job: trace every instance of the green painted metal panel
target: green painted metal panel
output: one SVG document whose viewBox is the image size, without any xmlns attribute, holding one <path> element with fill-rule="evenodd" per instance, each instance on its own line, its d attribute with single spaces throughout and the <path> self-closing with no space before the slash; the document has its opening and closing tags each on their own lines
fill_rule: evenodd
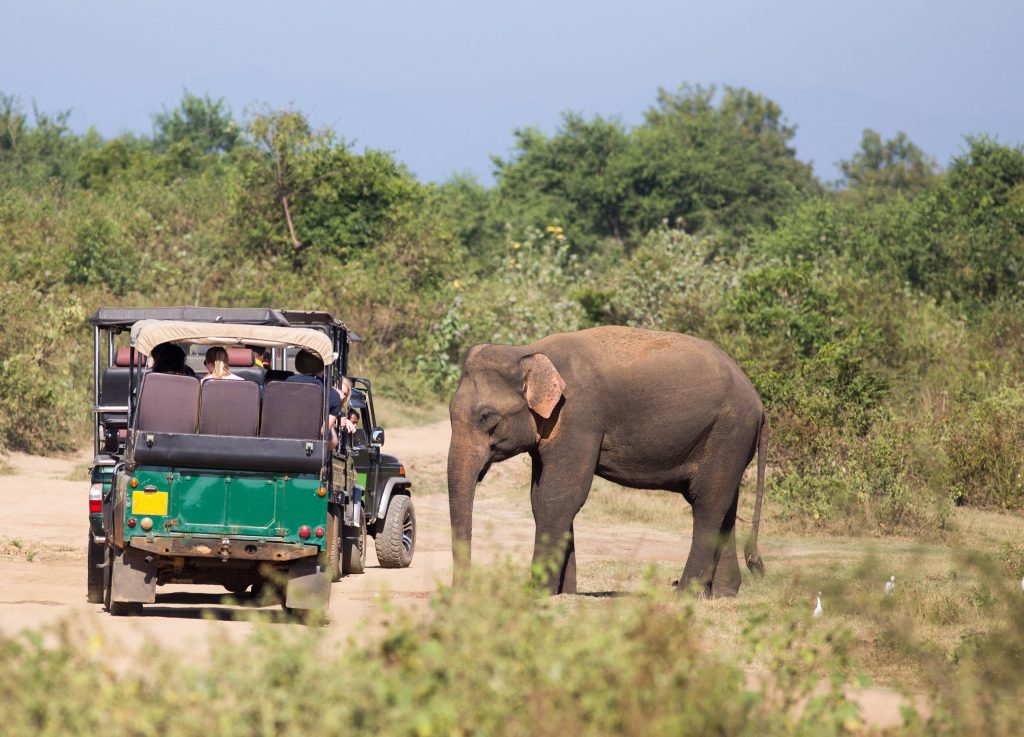
<svg viewBox="0 0 1024 737">
<path fill-rule="evenodd" d="M 154 524 L 149 536 L 190 534 L 223 537 L 250 537 L 324 546 L 325 541 L 314 534 L 306 541 L 298 537 L 298 529 L 307 524 L 312 531 L 327 524 L 327 498 L 316 493 L 322 484 L 317 477 L 171 469 L 167 468 L 140 468 L 133 474 L 138 480 L 140 489 L 148 485 L 169 493 L 167 516 L 153 517 Z M 126 536 L 147 535 L 137 527 L 132 530 L 126 529 Z M 133 516 L 129 507 L 125 516 Z"/>
</svg>

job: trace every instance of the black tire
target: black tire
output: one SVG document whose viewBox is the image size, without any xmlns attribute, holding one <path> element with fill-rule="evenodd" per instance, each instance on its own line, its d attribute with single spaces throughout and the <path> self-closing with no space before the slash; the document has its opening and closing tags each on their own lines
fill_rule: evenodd
<svg viewBox="0 0 1024 737">
<path fill-rule="evenodd" d="M 105 549 L 103 544 L 95 543 L 90 534 L 88 543 L 87 562 L 87 602 L 92 603 L 104 603 L 105 589 L 104 568 L 103 568 Z"/>
<path fill-rule="evenodd" d="M 341 569 L 343 574 L 361 574 L 365 572 L 366 550 L 366 537 L 367 533 L 365 516 L 361 514 L 361 522 L 360 526 L 342 526 L 343 533 L 341 541 L 342 563 Z"/>
<path fill-rule="evenodd" d="M 117 553 L 116 549 L 109 543 L 106 547 L 106 564 L 104 568 L 104 606 L 112 616 L 136 616 L 142 614 L 143 604 L 136 602 L 111 602 L 112 578 L 112 571 L 113 561 Z"/>
<path fill-rule="evenodd" d="M 342 570 L 342 556 L 341 552 L 342 546 L 341 534 L 342 530 L 341 508 L 331 503 L 328 507 L 328 517 L 326 547 L 326 560 L 332 583 L 341 580 Z"/>
<path fill-rule="evenodd" d="M 415 513 L 411 497 L 404 495 L 399 495 L 391 498 L 384 521 L 375 538 L 375 547 L 378 561 L 382 568 L 407 568 L 411 563 L 415 549 L 416 529 Z"/>
</svg>

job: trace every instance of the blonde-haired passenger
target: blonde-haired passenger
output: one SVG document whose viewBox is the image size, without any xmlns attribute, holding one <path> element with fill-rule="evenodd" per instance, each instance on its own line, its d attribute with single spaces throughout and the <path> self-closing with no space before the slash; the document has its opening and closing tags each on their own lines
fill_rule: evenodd
<svg viewBox="0 0 1024 737">
<path fill-rule="evenodd" d="M 200 380 L 205 382 L 210 379 L 244 380 L 243 377 L 230 373 L 228 354 L 226 350 L 222 347 L 211 347 L 206 353 L 204 363 L 208 373 Z"/>
</svg>

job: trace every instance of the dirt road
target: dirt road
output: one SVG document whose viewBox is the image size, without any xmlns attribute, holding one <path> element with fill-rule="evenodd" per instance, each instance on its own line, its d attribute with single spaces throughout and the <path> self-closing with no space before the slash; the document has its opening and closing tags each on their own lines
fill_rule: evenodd
<svg viewBox="0 0 1024 737">
<path fill-rule="evenodd" d="M 156 604 L 146 606 L 140 618 L 112 618 L 99 606 L 85 601 L 88 477 L 89 454 L 84 453 L 60 459 L 13 454 L 10 458 L 11 473 L 0 476 L 0 632 L 9 635 L 29 627 L 36 628 L 68 618 L 97 627 L 129 646 L 144 642 L 191 649 L 211 636 L 244 637 L 256 626 L 236 616 L 243 607 L 222 601 L 227 593 L 219 586 L 160 586 Z M 386 450 L 403 459 L 415 484 L 414 495 L 418 526 L 417 546 L 413 564 L 409 569 L 385 570 L 377 567 L 371 541 L 366 573 L 334 583 L 328 617 L 330 630 L 343 640 L 359 622 L 372 626 L 385 601 L 422 609 L 439 582 L 451 580 L 451 550 L 447 497 L 441 492 L 450 430 L 447 420 L 423 427 L 389 429 Z M 476 512 L 474 560 L 483 562 L 507 557 L 521 562 L 525 578 L 533 541 L 533 525 L 525 489 L 518 504 L 488 498 L 486 481 L 482 486 Z M 624 551 L 639 558 L 684 560 L 687 548 L 680 536 L 639 529 L 623 538 L 622 531 L 599 525 L 577 525 L 581 561 L 620 557 Z M 516 473 L 526 467 L 514 459 L 503 473 Z M 66 540 L 64 545 L 38 543 L 47 540 Z"/>
</svg>

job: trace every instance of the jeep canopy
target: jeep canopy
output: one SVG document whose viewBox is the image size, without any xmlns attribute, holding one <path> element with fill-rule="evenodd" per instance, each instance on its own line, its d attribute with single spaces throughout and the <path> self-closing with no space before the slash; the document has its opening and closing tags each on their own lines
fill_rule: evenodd
<svg viewBox="0 0 1024 737">
<path fill-rule="evenodd" d="M 323 333 L 314 329 L 286 327 L 205 322 L 190 322 L 148 319 L 137 322 L 131 327 L 131 341 L 136 350 L 148 356 L 157 345 L 167 342 L 186 342 L 194 344 L 233 346 L 258 345 L 266 347 L 278 347 L 297 346 L 305 349 L 316 355 L 327 365 L 336 359 L 331 339 Z"/>
<path fill-rule="evenodd" d="M 288 320 L 280 311 L 263 308 L 235 308 L 179 306 L 177 307 L 156 307 L 142 308 L 108 307 L 99 308 L 88 321 L 92 326 L 103 328 L 126 329 L 139 321 L 151 319 L 177 321 L 289 326 Z"/>
</svg>

